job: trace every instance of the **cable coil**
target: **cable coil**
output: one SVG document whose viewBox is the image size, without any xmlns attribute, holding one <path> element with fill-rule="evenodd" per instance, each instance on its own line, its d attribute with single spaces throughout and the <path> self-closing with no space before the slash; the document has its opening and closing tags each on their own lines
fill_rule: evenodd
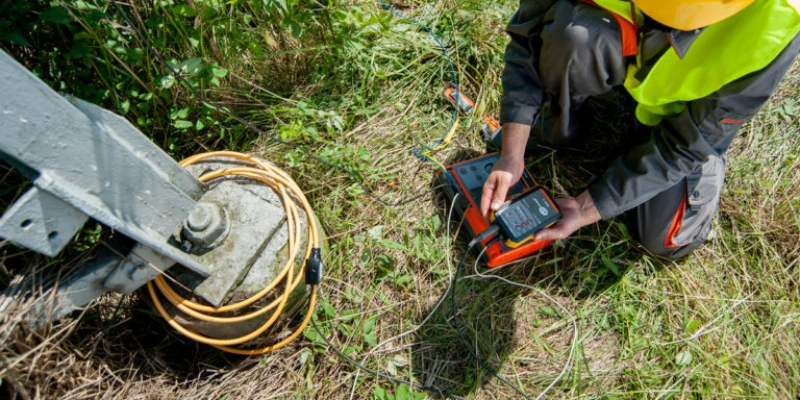
<svg viewBox="0 0 800 400">
<path fill-rule="evenodd" d="M 194 155 L 182 161 L 179 165 L 186 167 L 203 160 L 215 157 L 224 157 L 246 162 L 254 166 L 229 168 L 211 172 L 200 177 L 200 181 L 205 183 L 220 178 L 234 176 L 250 178 L 268 185 L 278 193 L 286 213 L 289 257 L 277 277 L 263 289 L 245 300 L 218 307 L 214 307 L 191 301 L 179 295 L 169 284 L 162 274 L 147 284 L 151 298 L 160 315 L 175 329 L 186 337 L 230 353 L 242 355 L 251 355 L 264 354 L 283 347 L 301 334 L 311 319 L 317 300 L 317 285 L 313 283 L 307 312 L 299 327 L 290 335 L 277 343 L 257 349 L 241 349 L 233 346 L 240 345 L 254 339 L 272 327 L 284 310 L 290 295 L 302 281 L 306 272 L 304 267 L 295 277 L 294 268 L 300 248 L 300 244 L 303 237 L 299 212 L 293 198 L 299 201 L 306 215 L 308 231 L 308 239 L 303 260 L 308 260 L 312 255 L 312 250 L 320 247 L 320 237 L 315 215 L 305 195 L 297 185 L 285 172 L 258 159 L 237 152 L 221 151 Z M 233 324 L 248 321 L 266 314 L 273 309 L 272 314 L 260 327 L 245 335 L 229 339 L 212 338 L 193 331 L 183 326 L 165 310 L 155 289 L 179 311 L 197 320 L 219 324 Z M 279 286 L 281 282 L 285 282 L 285 289 L 278 297 L 267 305 L 245 314 L 234 316 L 218 316 L 220 314 L 240 311 L 264 298 Z"/>
</svg>

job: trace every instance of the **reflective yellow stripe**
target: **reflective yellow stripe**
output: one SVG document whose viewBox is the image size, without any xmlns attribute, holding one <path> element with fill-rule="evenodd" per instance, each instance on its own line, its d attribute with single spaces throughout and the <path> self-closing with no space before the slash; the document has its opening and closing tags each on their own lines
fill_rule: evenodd
<svg viewBox="0 0 800 400">
<path fill-rule="evenodd" d="M 795 6 L 800 0 L 760 0 L 735 15 L 708 27 L 702 32 L 682 59 L 673 51 L 666 51 L 654 65 L 644 80 L 640 82 L 634 77 L 638 71 L 638 65 L 629 65 L 624 86 L 638 103 L 636 115 L 641 122 L 648 125 L 656 125 L 666 116 L 677 114 L 684 110 L 686 102 L 706 97 L 730 83 L 748 74 L 761 70 L 770 64 L 800 31 L 800 14 Z M 617 0 L 622 6 L 630 3 Z"/>
</svg>

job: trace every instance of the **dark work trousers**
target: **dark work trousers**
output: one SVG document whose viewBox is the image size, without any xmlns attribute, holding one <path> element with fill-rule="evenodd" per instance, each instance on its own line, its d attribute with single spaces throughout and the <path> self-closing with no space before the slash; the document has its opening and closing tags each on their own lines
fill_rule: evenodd
<svg viewBox="0 0 800 400">
<path fill-rule="evenodd" d="M 532 129 L 532 136 L 543 142 L 557 147 L 581 141 L 591 128 L 582 125 L 577 111 L 588 97 L 602 94 L 622 85 L 625 77 L 626 65 L 621 48 L 620 29 L 617 23 L 606 11 L 583 3 L 562 0 L 555 3 L 545 16 L 539 60 L 540 77 L 548 100 Z M 687 255 L 705 241 L 711 229 L 712 220 L 717 209 L 725 172 L 725 157 L 712 157 L 682 181 L 628 212 L 630 231 L 651 253 L 674 259 Z"/>
</svg>

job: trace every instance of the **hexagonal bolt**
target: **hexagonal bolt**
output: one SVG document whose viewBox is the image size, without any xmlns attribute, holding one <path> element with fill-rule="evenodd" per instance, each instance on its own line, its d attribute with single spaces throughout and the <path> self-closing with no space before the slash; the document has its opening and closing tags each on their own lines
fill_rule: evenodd
<svg viewBox="0 0 800 400">
<path fill-rule="evenodd" d="M 227 214 L 224 209 L 215 203 L 205 202 L 198 202 L 183 223 L 182 228 L 182 235 L 184 239 L 189 241 L 194 247 L 205 248 L 205 249 L 213 247 L 220 242 L 220 238 L 226 233 L 229 223 Z"/>
</svg>

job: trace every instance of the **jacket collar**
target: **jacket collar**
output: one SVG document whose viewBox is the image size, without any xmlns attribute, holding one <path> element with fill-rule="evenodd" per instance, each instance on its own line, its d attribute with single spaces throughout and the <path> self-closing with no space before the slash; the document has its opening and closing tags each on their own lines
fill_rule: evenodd
<svg viewBox="0 0 800 400">
<path fill-rule="evenodd" d="M 691 46 L 700 34 L 706 28 L 702 28 L 690 31 L 686 31 L 671 29 L 666 33 L 671 46 L 681 60 L 688 51 Z"/>
</svg>

